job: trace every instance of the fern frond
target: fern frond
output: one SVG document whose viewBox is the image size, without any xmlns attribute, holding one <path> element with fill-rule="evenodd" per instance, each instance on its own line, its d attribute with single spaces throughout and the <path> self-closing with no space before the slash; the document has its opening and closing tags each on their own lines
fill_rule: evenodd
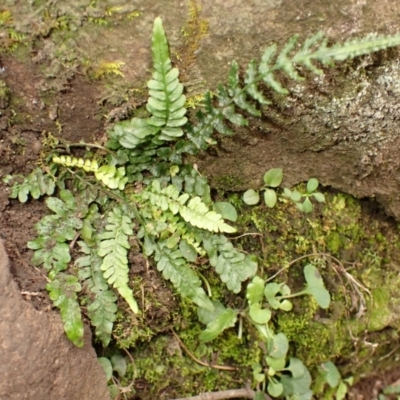
<svg viewBox="0 0 400 400">
<path fill-rule="evenodd" d="M 12 187 L 11 190 L 10 198 L 17 198 L 20 202 L 24 203 L 28 200 L 28 196 L 31 195 L 33 199 L 37 199 L 44 195 L 53 195 L 55 188 L 55 178 L 47 174 L 43 173 L 42 169 L 37 168 L 25 177 L 22 183 L 15 182 Z M 2 180 L 8 184 L 12 181 L 16 180 L 16 177 L 9 175 Z"/>
<path fill-rule="evenodd" d="M 221 215 L 212 210 L 210 211 L 208 206 L 203 202 L 199 196 L 191 197 L 188 193 L 181 194 L 173 184 L 161 189 L 161 185 L 159 180 L 153 180 L 152 185 L 142 192 L 141 196 L 146 200 L 150 200 L 151 204 L 158 207 L 163 211 L 170 210 L 174 215 L 179 213 L 182 218 L 193 226 L 213 232 L 220 232 L 231 233 L 236 232 L 236 229 L 225 223 Z"/>
<path fill-rule="evenodd" d="M 186 124 L 187 120 L 185 116 L 186 112 L 185 104 L 187 99 L 183 94 L 183 86 L 178 80 L 179 72 L 177 68 L 172 68 L 169 56 L 169 49 L 162 23 L 161 18 L 156 18 L 154 22 L 152 41 L 152 50 L 154 71 L 151 80 L 147 83 L 150 97 L 147 104 L 147 109 L 152 115 L 147 121 L 148 124 L 162 129 L 157 138 L 159 140 L 166 141 L 175 140 L 183 135 L 183 131 L 181 127 Z"/>
<path fill-rule="evenodd" d="M 139 118 L 133 118 L 130 120 L 119 122 L 115 124 L 112 130 L 108 131 L 108 135 L 114 148 L 116 143 L 124 148 L 130 149 L 134 149 L 145 143 L 149 142 L 158 132 L 160 129 L 147 123 L 147 120 Z"/>
<path fill-rule="evenodd" d="M 111 339 L 113 324 L 116 318 L 117 308 L 116 302 L 117 298 L 114 292 L 109 289 L 109 286 L 103 275 L 101 268 L 102 260 L 96 253 L 94 249 L 89 247 L 85 242 L 79 241 L 80 250 L 85 254 L 75 260 L 75 265 L 79 267 L 79 278 L 88 289 L 90 291 L 87 308 L 88 314 L 92 325 L 95 326 L 95 334 L 106 348 Z"/>
<path fill-rule="evenodd" d="M 51 282 L 46 285 L 46 288 L 49 292 L 49 296 L 56 307 L 60 309 L 61 318 L 63 322 L 64 329 L 68 337 L 76 346 L 81 347 L 83 346 L 83 339 L 84 329 L 81 314 L 80 306 L 77 300 L 77 294 L 81 289 L 78 278 L 72 275 L 62 273 L 58 273 Z"/>
<path fill-rule="evenodd" d="M 183 257 L 180 251 L 176 249 L 169 249 L 164 242 L 159 242 L 155 249 L 155 260 L 157 263 L 157 269 L 163 274 L 164 278 L 170 280 L 176 289 L 183 297 L 187 297 L 200 307 L 213 311 L 214 307 L 213 304 L 201 286 L 201 282 L 198 276 L 197 276 Z"/>
<path fill-rule="evenodd" d="M 257 268 L 257 262 L 252 257 L 245 255 L 234 248 L 232 244 L 225 236 L 215 235 L 210 235 L 203 238 L 203 246 L 209 257 L 210 264 L 214 267 L 216 271 L 220 276 L 221 280 L 227 285 L 228 289 L 235 293 L 239 293 L 241 289 L 241 283 L 255 275 Z"/>
<path fill-rule="evenodd" d="M 98 255 L 103 258 L 100 269 L 103 271 L 103 277 L 107 280 L 108 284 L 112 285 L 127 302 L 134 313 L 138 313 L 139 311 L 137 303 L 133 296 L 132 291 L 128 285 L 129 278 L 128 275 L 128 258 L 127 256 L 130 246 L 127 238 L 133 234 L 131 219 L 123 212 L 121 207 L 117 205 L 108 213 L 107 224 L 104 231 L 99 235 L 100 239 Z"/>
<path fill-rule="evenodd" d="M 263 96 L 259 82 L 263 82 L 276 92 L 284 95 L 289 92 L 281 83 L 276 75 L 276 71 L 282 71 L 290 78 L 298 81 L 303 79 L 298 72 L 298 66 L 302 66 L 314 73 L 321 74 L 322 70 L 315 66 L 313 62 L 319 62 L 325 65 L 366 54 L 390 47 L 400 45 L 400 35 L 389 36 L 375 35 L 369 35 L 360 39 L 352 39 L 345 42 L 328 47 L 327 40 L 320 32 L 305 40 L 300 49 L 296 49 L 299 36 L 292 36 L 278 53 L 276 44 L 271 45 L 263 52 L 259 65 L 253 60 L 249 63 L 245 72 L 244 83 L 239 80 L 239 69 L 236 62 L 232 62 L 228 80 L 227 89 L 220 84 L 214 96 L 216 104 L 212 103 L 210 94 L 205 96 L 205 112 L 197 113 L 198 123 L 195 127 L 187 126 L 187 136 L 193 145 L 182 148 L 182 152 L 193 152 L 193 148 L 205 150 L 212 141 L 211 136 L 214 130 L 225 135 L 233 133 L 225 124 L 225 119 L 235 125 L 241 126 L 246 125 L 247 121 L 236 109 L 242 110 L 254 116 L 260 116 L 261 112 L 256 108 L 256 104 L 267 105 L 272 102 Z"/>
<path fill-rule="evenodd" d="M 325 64 L 333 61 L 342 61 L 349 58 L 354 58 L 363 55 L 400 45 L 400 34 L 391 36 L 387 35 L 371 34 L 359 39 L 352 39 L 348 40 L 342 44 L 336 44 L 330 47 L 326 47 L 326 41 L 323 41 L 322 45 L 314 52 L 310 58 L 313 58 L 322 62 Z M 296 62 L 295 58 L 293 62 Z"/>
<path fill-rule="evenodd" d="M 84 217 L 88 210 L 86 205 L 81 203 L 78 205 L 76 200 L 71 192 L 67 190 L 61 190 L 60 195 L 61 199 L 54 197 L 46 198 L 46 204 L 55 214 L 45 216 L 34 226 L 39 236 L 35 240 L 28 242 L 28 248 L 35 250 L 35 252 L 32 260 L 33 264 L 38 266 L 43 264 L 43 267 L 48 270 L 53 270 L 58 272 L 66 269 L 71 258 L 69 248 L 66 242 L 74 239 L 76 232 L 82 228 L 82 220 L 77 215 L 80 211 Z"/>
</svg>

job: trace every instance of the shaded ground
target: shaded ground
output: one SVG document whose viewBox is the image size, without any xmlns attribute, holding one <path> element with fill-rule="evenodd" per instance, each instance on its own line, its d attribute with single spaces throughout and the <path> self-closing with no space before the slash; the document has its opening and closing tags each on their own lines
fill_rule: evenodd
<svg viewBox="0 0 400 400">
<path fill-rule="evenodd" d="M 107 7 L 90 7 L 85 1 L 51 8 L 39 4 L 36 8 L 9 1 L 5 9 L 16 10 L 19 6 L 23 15 L 31 15 L 31 20 L 18 19 L 16 11 L 12 19 L 3 23 L 0 79 L 6 88 L 0 96 L 0 175 L 29 173 L 39 160 L 49 134 L 70 142 L 102 142 L 108 122 L 131 116 L 134 108 L 142 102 L 143 80 L 150 65 L 149 42 L 152 19 L 161 12 L 158 5 L 138 2 L 122 11 L 106 12 Z M 355 73 L 356 88 L 351 95 L 341 93 L 344 83 L 333 75 L 320 82 L 323 89 L 314 93 L 314 85 L 296 93 L 289 100 L 301 103 L 298 108 L 275 107 L 266 121 L 253 125 L 251 132 L 242 132 L 235 140 L 223 142 L 220 147 L 198 161 L 219 188 L 241 189 L 256 186 L 265 170 L 278 164 L 288 172 L 288 183 L 293 184 L 315 175 L 326 184 L 360 196 L 377 197 L 389 213 L 399 217 L 397 193 L 398 179 L 397 136 L 392 134 L 399 118 L 396 106 L 398 89 L 382 79 L 381 72 L 388 68 L 396 79 L 398 72 L 395 52 L 367 59 L 359 69 L 366 73 L 380 88 L 379 101 L 373 98 L 366 80 Z M 203 15 L 210 24 L 210 36 L 205 38 L 201 48 L 198 42 L 186 46 L 178 31 L 188 17 L 186 4 L 177 10 L 175 2 L 166 2 L 162 14 L 171 33 L 171 44 L 188 58 L 180 66 L 193 93 L 204 90 L 204 76 L 210 89 L 225 73 L 232 58 L 247 60 L 259 53 L 261 44 L 255 39 L 263 34 L 283 41 L 293 32 L 306 25 L 307 31 L 325 27 L 331 16 L 343 15 L 329 32 L 334 38 L 368 30 L 389 29 L 400 12 L 397 2 L 381 2 L 374 24 L 367 27 L 368 18 L 377 12 L 370 6 L 343 1 L 326 8 L 326 2 L 306 2 L 288 10 L 278 1 L 246 3 L 245 13 L 241 2 L 231 1 L 205 5 Z M 42 273 L 30 265 L 31 252 L 26 249 L 26 243 L 34 237 L 33 225 L 47 212 L 41 201 L 22 204 L 8 198 L 7 187 L 0 182 L 0 231 L 10 258 L 13 276 L 26 300 L 32 303 L 37 310 L 48 311 L 52 306 L 45 289 L 46 281 Z M 384 386 L 400 378 L 400 370 L 367 378 L 354 387 L 349 398 L 360 400 L 374 399 Z M 164 307 L 173 304 L 161 280 L 150 273 L 142 259 L 131 259 L 136 266 L 133 272 L 143 274 L 146 291 L 164 295 Z M 383 132 L 388 135 L 381 143 L 350 132 L 347 127 L 364 122 L 362 113 L 356 114 L 361 107 L 371 108 L 373 123 L 362 132 Z M 136 399 L 147 400 L 150 384 L 139 377 L 134 384 L 138 393 Z M 121 68 L 124 78 L 112 74 L 105 65 L 117 58 L 126 63 Z M 321 108 L 310 114 L 309 104 L 304 100 L 311 92 Z M 337 83 L 338 97 L 345 99 L 341 105 L 333 106 L 331 90 Z M 331 118 L 332 109 L 339 113 L 342 128 L 335 137 L 337 119 Z M 169 312 L 161 307 L 152 316 L 154 324 Z M 306 21 L 282 34 L 287 21 Z M 10 29 L 14 29 L 27 37 L 19 41 L 12 38 Z M 262 24 L 267 13 L 282 22 Z M 199 47 L 199 65 L 188 67 Z M 347 147 L 349 143 L 362 143 L 356 153 Z M 355 94 L 364 84 L 366 88 L 361 100 Z M 208 59 L 214 45 L 218 50 L 214 59 Z M 17 43 L 17 48 L 11 53 L 9 40 Z M 142 12 L 142 16 L 127 18 L 134 11 Z M 296 141 L 301 130 L 305 134 L 301 142 Z M 221 67 L 216 75 L 215 58 Z M 229 18 L 221 20 L 221 13 L 228 14 Z M 383 111 L 383 117 L 373 116 L 379 111 Z M 339 73 L 346 73 L 348 68 L 343 66 Z M 313 124 L 317 114 L 324 115 Z M 314 10 L 308 14 L 303 10 L 307 8 Z M 388 123 L 392 130 L 385 132 Z M 341 154 L 339 168 L 337 154 Z M 100 75 L 102 80 L 92 80 Z M 237 162 L 239 150 L 241 163 Z"/>
</svg>

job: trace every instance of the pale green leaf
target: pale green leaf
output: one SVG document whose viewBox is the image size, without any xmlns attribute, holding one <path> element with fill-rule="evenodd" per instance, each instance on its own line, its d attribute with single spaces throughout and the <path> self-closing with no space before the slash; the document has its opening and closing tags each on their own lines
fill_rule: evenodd
<svg viewBox="0 0 400 400">
<path fill-rule="evenodd" d="M 250 283 L 248 283 L 246 290 L 246 297 L 248 300 L 250 304 L 252 304 L 257 303 L 262 301 L 264 296 L 264 281 L 261 277 L 255 276 Z"/>
<path fill-rule="evenodd" d="M 280 168 L 274 168 L 269 170 L 265 173 L 263 178 L 264 182 L 267 186 L 276 188 L 277 187 L 281 184 L 283 177 L 283 170 Z"/>
<path fill-rule="evenodd" d="M 183 257 L 189 262 L 195 262 L 197 259 L 197 253 L 194 247 L 187 242 L 187 240 L 183 239 L 179 242 L 179 248 Z"/>
<path fill-rule="evenodd" d="M 127 365 L 125 358 L 118 354 L 113 354 L 111 357 L 112 369 L 118 373 L 120 377 L 124 377 L 126 375 Z"/>
<path fill-rule="evenodd" d="M 100 357 L 99 356 L 98 361 L 103 368 L 104 371 L 106 376 L 106 380 L 108 381 L 111 379 L 113 372 L 113 368 L 111 362 L 108 358 L 104 357 Z"/>
<path fill-rule="evenodd" d="M 222 218 L 226 219 L 233 222 L 236 222 L 237 218 L 237 212 L 235 208 L 231 203 L 227 202 L 215 202 L 214 205 L 214 210 L 222 216 Z"/>
<path fill-rule="evenodd" d="M 266 188 L 264 192 L 264 200 L 267 207 L 272 208 L 276 205 L 277 200 L 277 196 L 275 190 L 267 188 Z"/>
<path fill-rule="evenodd" d="M 318 187 L 319 183 L 317 179 L 316 178 L 312 178 L 308 180 L 307 185 L 307 192 L 310 193 L 314 192 Z"/>
<path fill-rule="evenodd" d="M 283 370 L 291 372 L 293 378 L 298 379 L 296 378 L 300 378 L 306 373 L 307 369 L 304 365 L 302 361 L 297 358 L 290 358 L 289 364 L 290 365 Z"/>
<path fill-rule="evenodd" d="M 267 342 L 268 356 L 277 359 L 285 357 L 288 351 L 289 347 L 288 339 L 287 338 L 285 334 L 281 332 L 278 333 L 272 336 Z"/>
<path fill-rule="evenodd" d="M 278 372 L 283 370 L 285 368 L 286 362 L 286 358 L 285 356 L 280 358 L 275 358 L 268 356 L 265 357 L 268 366 L 272 368 L 276 371 Z"/>
<path fill-rule="evenodd" d="M 330 293 L 326 289 L 322 278 L 318 270 L 315 266 L 311 264 L 307 264 L 304 268 L 304 275 L 307 282 L 306 288 L 301 293 L 306 293 L 312 295 L 320 307 L 326 309 L 330 306 Z"/>
<path fill-rule="evenodd" d="M 261 307 L 260 303 L 252 303 L 249 310 L 249 315 L 254 322 L 258 324 L 264 324 L 268 323 L 271 318 L 271 311 L 268 309 L 261 308 Z"/>
<path fill-rule="evenodd" d="M 348 391 L 348 387 L 344 381 L 340 381 L 339 384 L 338 388 L 336 392 L 335 400 L 341 400 L 345 399 L 346 395 Z"/>
<path fill-rule="evenodd" d="M 313 193 L 312 196 L 319 202 L 325 202 L 325 198 L 324 194 L 323 194 L 319 192 L 315 192 L 317 193 Z"/>
<path fill-rule="evenodd" d="M 308 196 L 304 201 L 302 205 L 302 210 L 304 213 L 308 213 L 312 212 L 313 208 L 313 206 Z"/>
<path fill-rule="evenodd" d="M 283 391 L 283 385 L 279 382 L 274 380 L 270 380 L 268 384 L 267 390 L 270 396 L 271 395 L 273 397 L 278 397 L 282 395 Z"/>
<path fill-rule="evenodd" d="M 213 340 L 217 337 L 226 329 L 234 326 L 236 322 L 237 318 L 237 311 L 230 308 L 227 308 L 226 310 L 218 315 L 218 317 L 208 324 L 206 329 L 200 334 L 199 338 L 201 342 L 208 342 Z"/>
<path fill-rule="evenodd" d="M 259 193 L 252 189 L 248 189 L 243 195 L 243 200 L 245 204 L 250 205 L 254 205 L 258 203 L 260 199 L 259 194 Z"/>
<path fill-rule="evenodd" d="M 334 363 L 330 361 L 329 361 L 322 363 L 318 368 L 319 371 L 331 388 L 336 388 L 341 380 L 341 376 L 339 371 Z"/>
</svg>

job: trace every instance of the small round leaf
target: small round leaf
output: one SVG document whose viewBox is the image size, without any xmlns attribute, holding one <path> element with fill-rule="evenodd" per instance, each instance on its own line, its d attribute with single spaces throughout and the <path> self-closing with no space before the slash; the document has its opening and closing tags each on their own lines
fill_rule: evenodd
<svg viewBox="0 0 400 400">
<path fill-rule="evenodd" d="M 259 193 L 252 189 L 248 189 L 243 195 L 243 201 L 248 205 L 254 205 L 258 203 L 260 198 L 259 195 Z"/>
<path fill-rule="evenodd" d="M 290 199 L 295 202 L 299 202 L 301 199 L 302 195 L 299 191 L 295 190 L 291 192 Z"/>
<path fill-rule="evenodd" d="M 261 309 L 261 307 L 259 303 L 255 303 L 250 306 L 249 314 L 252 319 L 252 320 L 258 324 L 266 324 L 271 318 L 271 311 L 268 309 Z"/>
<path fill-rule="evenodd" d="M 283 177 L 283 172 L 281 168 L 273 168 L 275 169 L 271 169 L 266 172 L 263 179 L 266 185 L 272 187 L 277 187 L 281 184 Z"/>
<path fill-rule="evenodd" d="M 283 391 L 283 385 L 279 382 L 275 382 L 271 380 L 268 385 L 268 386 L 267 390 L 270 396 L 274 397 L 278 397 L 282 395 Z"/>
</svg>

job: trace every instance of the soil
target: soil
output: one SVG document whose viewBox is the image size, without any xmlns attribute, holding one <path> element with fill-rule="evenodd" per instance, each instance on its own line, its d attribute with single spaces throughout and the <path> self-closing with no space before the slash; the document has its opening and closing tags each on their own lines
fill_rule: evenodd
<svg viewBox="0 0 400 400">
<path fill-rule="evenodd" d="M 36 24 L 29 33 L 25 24 L 15 16 L 14 25 L 29 36 L 28 45 L 21 44 L 15 52 L 4 49 L 4 32 L 0 39 L 4 51 L 0 56 L 0 80 L 7 86 L 7 93 L 0 98 L 0 172 L 2 177 L 11 174 L 26 175 L 35 168 L 40 158 L 45 136 L 49 134 L 69 142 L 102 142 L 107 126 L 113 121 L 127 117 L 141 101 L 140 96 L 127 95 L 128 89 L 142 87 L 142 81 L 150 65 L 148 40 L 153 16 L 161 10 L 151 2 L 143 2 L 137 6 L 144 15 L 137 23 L 143 30 L 135 36 L 135 41 L 132 45 L 133 35 L 124 35 L 128 23 L 117 15 L 114 20 L 102 12 L 98 20 L 108 21 L 107 35 L 99 26 L 92 25 L 88 28 L 88 16 L 83 17 L 82 2 L 77 2 L 76 8 L 69 26 L 77 29 L 82 23 L 86 32 L 75 41 L 77 48 L 84 47 L 86 54 L 91 51 L 94 58 L 103 53 L 103 59 L 124 52 L 127 62 L 132 62 L 133 67 L 123 70 L 127 78 L 93 80 L 90 74 L 91 69 L 74 52 L 74 62 L 68 62 L 64 59 L 57 64 L 56 51 L 61 42 L 57 36 L 61 32 L 56 28 L 44 31 L 32 10 L 24 11 Z M 48 212 L 42 201 L 28 201 L 25 205 L 8 198 L 9 188 L 0 180 L 0 234 L 9 256 L 12 275 L 26 301 L 42 312 L 50 312 L 53 308 L 45 288 L 46 279 L 43 273 L 31 265 L 32 252 L 26 248 L 26 243 L 35 237 L 34 225 Z M 293 173 L 289 181 L 293 183 L 313 174 L 311 170 L 319 167 L 319 149 L 313 149 L 307 164 L 315 166 L 305 169 L 302 146 L 295 148 L 300 157 L 290 158 L 287 154 L 287 143 L 295 140 L 296 130 L 280 136 L 282 125 L 274 129 L 273 120 L 267 139 L 260 126 L 251 138 L 245 137 L 243 142 L 222 142 L 217 158 L 211 153 L 199 165 L 209 164 L 208 173 L 218 185 L 220 175 L 230 176 L 227 171 L 236 170 L 238 147 L 246 147 L 240 173 L 243 180 L 248 176 L 255 177 L 254 168 L 268 169 L 263 160 L 271 153 L 264 153 L 265 148 L 273 148 L 275 157 L 294 170 L 302 170 L 299 174 Z M 383 375 L 370 376 L 356 384 L 351 390 L 348 399 L 363 400 L 376 399 L 382 388 L 400 379 L 400 367 Z M 240 46 L 239 39 L 235 40 L 234 33 L 228 29 L 236 21 L 230 21 L 221 27 L 219 34 L 227 54 L 219 51 L 220 60 L 232 57 Z M 387 206 L 391 191 L 384 191 L 377 175 L 370 172 L 371 180 L 362 184 L 364 189 L 353 189 L 368 197 L 365 187 L 369 186 L 371 197 L 381 195 Z M 323 171 L 327 183 L 341 189 L 352 184 L 340 184 L 335 166 L 336 158 L 329 152 L 329 159 L 325 159 Z M 166 2 L 170 11 L 166 26 L 182 27 L 187 11 L 185 6 L 174 15 L 174 2 Z M 144 284 L 148 288 L 159 289 L 161 284 L 153 274 L 144 274 Z M 334 34 L 347 33 L 353 20 L 351 12 L 346 21 L 336 25 Z M 205 14 L 214 25 L 221 10 L 216 10 L 221 2 L 215 2 L 214 8 L 206 8 Z M 399 12 L 393 1 L 383 1 L 380 13 L 387 19 L 391 5 Z M 327 17 L 320 1 L 312 20 L 319 21 Z M 279 10 L 280 1 L 266 1 L 268 11 L 284 13 L 284 9 Z M 6 5 L 16 16 L 19 3 L 11 1 Z M 146 383 L 139 378 L 135 384 L 139 395 Z M 255 162 L 253 149 L 255 145 L 261 158 Z M 90 49 L 84 37 L 91 39 L 91 34 L 95 38 Z M 204 70 L 216 67 L 203 60 Z M 58 20 L 50 8 L 49 19 L 54 22 Z M 179 37 L 171 35 L 172 44 L 179 44 Z M 193 72 L 187 74 L 189 80 L 198 73 L 195 67 Z M 254 11 L 258 2 L 249 2 L 254 4 L 248 6 Z M 275 37 L 282 27 L 274 26 Z M 59 7 L 58 12 L 62 18 L 64 11 Z M 234 42 L 230 52 L 229 47 L 230 40 Z M 397 141 L 393 139 L 389 144 L 393 146 Z M 241 41 L 244 36 L 242 31 L 239 36 Z M 239 3 L 232 1 L 234 7 Z"/>
</svg>

